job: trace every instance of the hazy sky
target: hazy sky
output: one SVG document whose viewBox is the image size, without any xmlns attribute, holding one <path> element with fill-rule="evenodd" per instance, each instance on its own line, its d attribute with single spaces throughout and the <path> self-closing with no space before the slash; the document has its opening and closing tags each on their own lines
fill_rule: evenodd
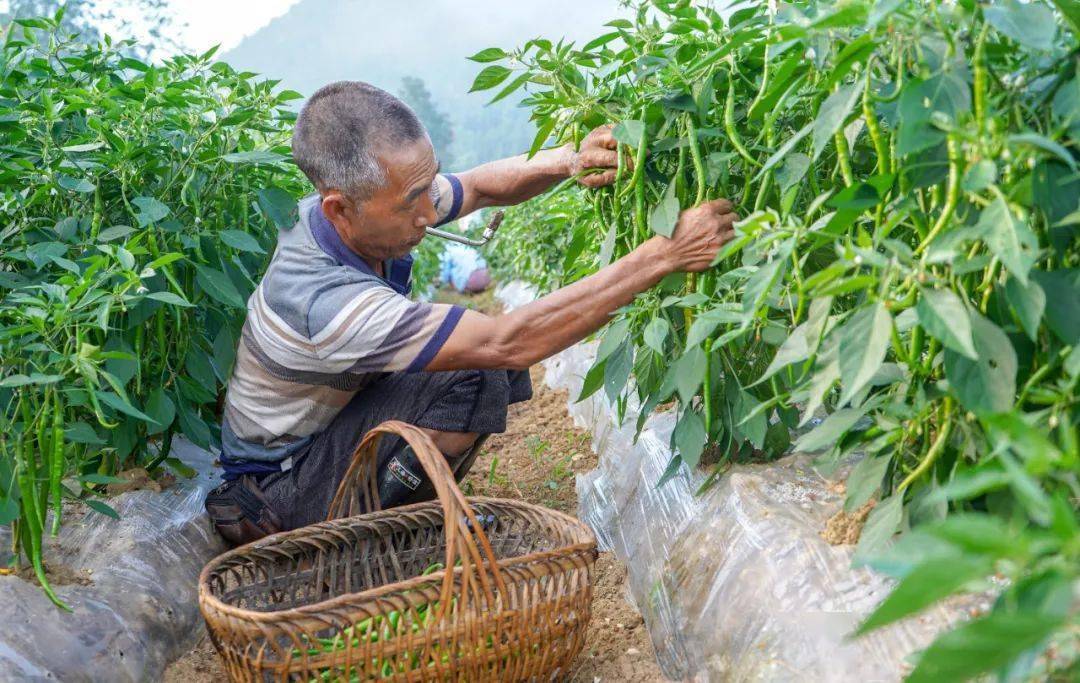
<svg viewBox="0 0 1080 683">
<path fill-rule="evenodd" d="M 180 37 L 181 44 L 194 51 L 204 50 L 219 43 L 224 51 L 232 48 L 244 37 L 257 31 L 274 18 L 283 14 L 299 0 L 171 0 L 170 4 L 180 24 L 187 24 Z"/>
</svg>

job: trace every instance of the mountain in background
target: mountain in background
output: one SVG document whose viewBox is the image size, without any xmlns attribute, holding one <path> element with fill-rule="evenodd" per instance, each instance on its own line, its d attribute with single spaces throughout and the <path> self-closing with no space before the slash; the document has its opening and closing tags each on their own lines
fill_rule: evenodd
<svg viewBox="0 0 1080 683">
<path fill-rule="evenodd" d="M 583 42 L 601 33 L 603 24 L 624 13 L 615 0 L 408 0 L 304 0 L 220 57 L 239 69 L 257 71 L 307 96 L 326 83 L 338 80 L 363 80 L 399 95 L 404 77 L 419 77 L 433 96 L 433 105 L 447 115 L 453 128 L 452 155 L 456 169 L 526 151 L 536 131 L 526 114 L 511 98 L 485 108 L 495 91 L 467 94 L 480 65 L 465 59 L 486 47 L 514 48 L 535 37 L 566 38 Z"/>
</svg>

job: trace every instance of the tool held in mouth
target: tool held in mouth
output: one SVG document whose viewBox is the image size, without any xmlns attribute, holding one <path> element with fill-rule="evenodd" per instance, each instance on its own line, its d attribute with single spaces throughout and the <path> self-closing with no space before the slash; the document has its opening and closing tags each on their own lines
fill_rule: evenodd
<svg viewBox="0 0 1080 683">
<path fill-rule="evenodd" d="M 475 247 L 483 246 L 493 238 L 504 217 L 504 212 L 501 210 L 496 211 L 488 225 L 484 230 L 480 239 L 473 239 L 454 233 L 436 228 L 430 227 L 426 228 L 427 234 L 435 236 Z"/>
</svg>

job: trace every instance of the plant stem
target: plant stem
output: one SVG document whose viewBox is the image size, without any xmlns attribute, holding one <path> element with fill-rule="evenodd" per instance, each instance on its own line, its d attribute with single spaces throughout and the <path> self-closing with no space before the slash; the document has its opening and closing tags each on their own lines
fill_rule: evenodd
<svg viewBox="0 0 1080 683">
<path fill-rule="evenodd" d="M 928 471 L 933 465 L 943 451 L 951 432 L 952 425 L 951 416 L 953 405 L 951 397 L 945 397 L 941 418 L 941 426 L 937 435 L 926 455 L 916 468 L 898 485 L 897 491 L 902 492 L 912 483 Z"/>
</svg>

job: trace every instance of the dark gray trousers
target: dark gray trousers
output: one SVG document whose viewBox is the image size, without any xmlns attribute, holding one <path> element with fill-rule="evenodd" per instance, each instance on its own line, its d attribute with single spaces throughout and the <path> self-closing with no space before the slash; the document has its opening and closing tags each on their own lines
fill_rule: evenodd
<svg viewBox="0 0 1080 683">
<path fill-rule="evenodd" d="M 347 470 L 356 447 L 368 431 L 386 420 L 398 420 L 428 429 L 455 432 L 474 432 L 482 435 L 505 432 L 508 405 L 532 398 L 532 388 L 528 371 L 465 370 L 444 372 L 393 373 L 360 391 L 323 432 L 319 433 L 301 454 L 294 455 L 292 468 L 284 472 L 266 475 L 258 482 L 272 509 L 279 515 L 284 531 L 325 520 L 329 506 Z M 399 436 L 385 436 L 378 452 L 379 497 L 382 509 L 430 499 L 434 496 L 433 488 L 415 456 Z M 471 468 L 472 458 L 466 462 L 450 462 L 458 480 Z"/>
</svg>

